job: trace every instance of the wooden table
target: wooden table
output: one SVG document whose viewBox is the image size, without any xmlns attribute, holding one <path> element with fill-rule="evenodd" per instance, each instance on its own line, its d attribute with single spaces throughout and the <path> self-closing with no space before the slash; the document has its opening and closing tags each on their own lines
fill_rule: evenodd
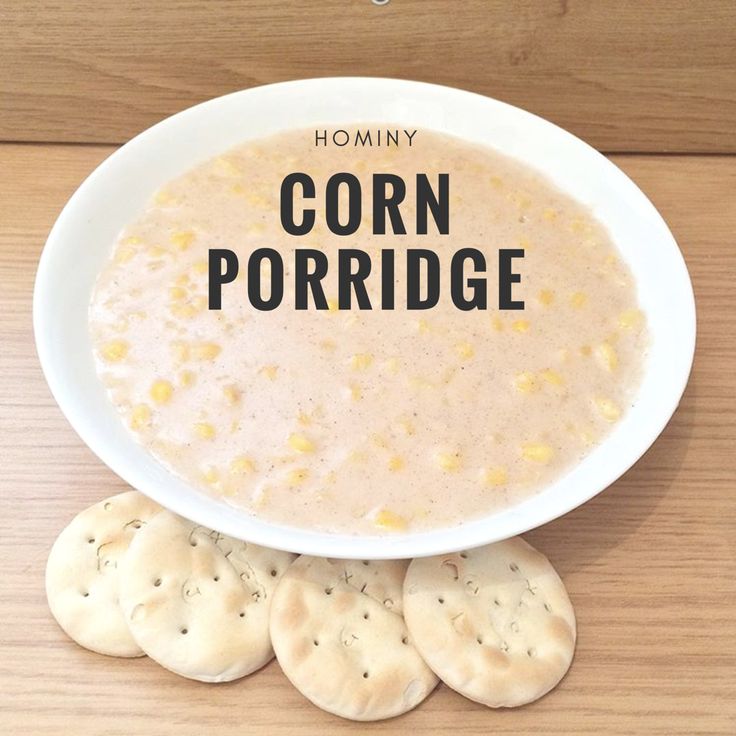
<svg viewBox="0 0 736 736">
<path fill-rule="evenodd" d="M 59 411 L 44 382 L 34 349 L 31 322 L 31 297 L 36 263 L 46 235 L 59 210 L 81 179 L 114 148 L 94 145 L 1 144 L 0 149 L 0 453 L 0 732 L 11 734 L 272 734 L 352 733 L 555 734 L 736 734 L 736 432 L 734 390 L 735 312 L 736 157 L 623 155 L 612 157 L 648 193 L 668 221 L 686 257 L 694 282 L 699 315 L 698 346 L 693 374 L 679 410 L 655 445 L 620 481 L 586 505 L 527 536 L 552 559 L 567 584 L 578 614 L 579 640 L 574 666 L 560 686 L 542 701 L 513 711 L 495 712 L 471 703 L 442 685 L 416 712 L 368 727 L 343 721 L 311 706 L 288 683 L 275 661 L 251 678 L 225 685 L 206 685 L 177 678 L 146 658 L 132 661 L 101 657 L 75 646 L 57 627 L 46 606 L 43 585 L 45 559 L 56 534 L 81 508 L 127 487 L 80 442 Z"/>
</svg>

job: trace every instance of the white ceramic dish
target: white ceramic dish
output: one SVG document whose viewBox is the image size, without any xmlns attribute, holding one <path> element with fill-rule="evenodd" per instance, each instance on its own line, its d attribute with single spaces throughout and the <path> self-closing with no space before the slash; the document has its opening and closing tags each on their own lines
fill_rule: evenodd
<svg viewBox="0 0 736 736">
<path fill-rule="evenodd" d="M 512 536 L 548 522 L 587 501 L 622 475 L 652 444 L 676 409 L 691 370 L 696 330 L 694 298 L 688 272 L 676 242 L 653 205 L 625 174 L 584 142 L 544 120 L 505 103 L 460 90 L 416 82 L 371 78 L 333 78 L 298 81 L 261 87 L 217 98 L 174 115 L 137 136 L 102 163 L 76 191 L 54 224 L 39 263 L 34 295 L 34 327 L 38 354 L 53 395 L 77 433 L 110 468 L 137 489 L 184 516 L 231 535 L 276 548 L 331 557 L 378 558 L 420 556 L 468 548 Z M 652 342 L 638 399 L 609 437 L 573 470 L 540 493 L 507 510 L 457 527 L 419 533 L 379 537 L 334 535 L 273 525 L 198 491 L 169 472 L 136 443 L 109 402 L 95 371 L 87 326 L 87 309 L 93 284 L 120 229 L 140 211 L 154 190 L 191 167 L 243 141 L 293 127 L 332 126 L 360 121 L 398 124 L 435 129 L 499 149 L 546 174 L 559 188 L 592 207 L 596 217 L 605 224 L 636 278 L 640 304 L 646 313 Z"/>
</svg>

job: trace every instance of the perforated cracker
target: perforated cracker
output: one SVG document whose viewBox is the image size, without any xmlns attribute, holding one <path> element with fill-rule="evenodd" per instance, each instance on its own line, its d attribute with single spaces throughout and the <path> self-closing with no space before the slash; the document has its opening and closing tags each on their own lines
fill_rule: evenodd
<svg viewBox="0 0 736 736">
<path fill-rule="evenodd" d="M 164 510 L 137 538 L 128 551 L 121 572 L 121 603 L 132 634 L 143 651 L 164 667 L 184 677 L 209 682 L 219 682 L 237 679 L 259 669 L 273 657 L 268 628 L 271 597 L 278 581 L 293 559 L 294 555 L 239 541 L 197 525 Z"/>
<path fill-rule="evenodd" d="M 404 587 L 404 612 L 408 627 L 419 651 L 429 665 L 446 684 L 467 697 L 491 707 L 513 707 L 533 701 L 551 690 L 562 678 L 571 664 L 576 638 L 575 615 L 564 585 L 546 557 L 518 537 L 470 551 L 413 560 L 408 570 Z"/>
<path fill-rule="evenodd" d="M 130 634 L 118 602 L 119 563 L 133 538 L 161 509 L 159 505 L 135 491 L 115 495 L 79 513 L 57 538 L 50 552 L 46 569 L 46 592 L 51 612 L 64 631 L 83 647 L 109 656 L 130 657 L 142 656 L 143 652 Z"/>
<path fill-rule="evenodd" d="M 421 658 L 410 640 L 402 614 L 402 584 L 407 565 L 407 561 L 357 561 L 329 560 L 304 556 L 295 561 L 279 584 L 272 604 L 271 635 L 278 660 L 284 672 L 297 689 L 318 707 L 345 718 L 363 721 L 385 719 L 415 708 L 436 686 L 438 680 Z"/>
</svg>

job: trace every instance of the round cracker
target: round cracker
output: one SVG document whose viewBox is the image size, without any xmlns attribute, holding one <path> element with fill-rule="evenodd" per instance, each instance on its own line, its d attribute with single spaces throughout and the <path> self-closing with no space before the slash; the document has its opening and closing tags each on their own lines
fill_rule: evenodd
<svg viewBox="0 0 736 736">
<path fill-rule="evenodd" d="M 120 601 L 133 637 L 144 652 L 164 667 L 187 678 L 208 682 L 224 682 L 242 677 L 262 667 L 273 657 L 269 634 L 269 610 L 275 585 L 296 555 L 269 549 L 237 540 L 183 519 L 168 511 L 162 511 L 136 538 L 127 553 L 121 571 Z"/>
<path fill-rule="evenodd" d="M 560 681 L 571 664 L 576 638 L 575 615 L 563 583 L 546 558 L 519 537 L 460 553 L 416 559 L 409 566 L 404 587 L 404 614 L 415 645 L 428 664 L 446 684 L 468 698 L 491 707 L 512 707 L 530 702 L 544 695 Z"/>
<path fill-rule="evenodd" d="M 80 512 L 61 533 L 53 544 L 47 561 L 45 583 L 50 610 L 61 627 L 72 639 L 85 648 L 106 655 L 124 657 L 136 657 L 144 654 L 131 635 L 118 602 L 119 562 L 138 530 L 144 527 L 151 518 L 161 511 L 160 506 L 136 491 L 130 491 L 109 498 Z"/>
<path fill-rule="evenodd" d="M 417 706 L 436 687 L 437 679 L 421 658 L 411 642 L 402 614 L 402 585 L 408 561 L 357 561 L 335 560 L 303 556 L 294 562 L 280 582 L 273 599 L 271 614 L 271 636 L 278 660 L 286 676 L 303 695 L 320 708 L 342 717 L 360 721 L 385 719 L 408 711 Z"/>
</svg>

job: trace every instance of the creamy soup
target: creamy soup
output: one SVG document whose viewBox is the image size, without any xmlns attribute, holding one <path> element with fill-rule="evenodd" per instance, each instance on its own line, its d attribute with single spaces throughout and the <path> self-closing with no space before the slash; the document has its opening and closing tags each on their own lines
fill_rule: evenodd
<svg viewBox="0 0 736 736">
<path fill-rule="evenodd" d="M 313 130 L 283 133 L 238 147 L 170 182 L 121 234 L 95 288 L 90 309 L 90 327 L 99 373 L 126 425 L 158 459 L 185 480 L 265 519 L 304 528 L 362 534 L 393 533 L 457 525 L 509 506 L 547 486 L 587 455 L 621 418 L 636 393 L 646 349 L 646 332 L 632 277 L 608 235 L 589 210 L 567 197 L 534 171 L 491 150 L 423 129 L 395 147 L 316 147 Z M 332 235 L 323 218 L 325 182 L 338 170 L 356 173 L 363 187 L 363 216 L 359 230 L 350 237 Z M 489 301 L 487 310 L 460 311 L 450 299 L 450 258 L 459 248 L 476 247 L 486 255 Z M 247 261 L 254 248 L 279 249 L 284 261 L 284 300 L 272 311 L 257 311 L 247 298 Z M 406 248 L 435 249 L 441 262 L 441 298 L 436 307 L 422 311 L 405 309 Z M 370 178 L 375 171 L 399 174 L 408 185 L 401 211 L 408 235 L 373 235 Z M 315 183 L 315 228 L 302 238 L 285 234 L 280 217 L 280 186 L 287 174 L 306 171 Z M 329 309 L 294 310 L 294 248 L 316 248 L 327 254 L 331 266 L 323 283 Z M 358 247 L 372 256 L 371 277 L 364 282 L 375 308 L 340 310 L 337 301 L 337 250 Z M 441 236 L 430 217 L 427 235 L 415 234 L 415 178 L 420 171 L 436 184 L 439 172 L 449 173 L 450 230 Z M 227 247 L 239 256 L 240 275 L 222 288 L 222 310 L 208 310 L 208 250 Z M 513 267 L 522 280 L 513 285 L 513 299 L 524 301 L 524 310 L 498 310 L 498 249 L 524 249 Z M 381 249 L 395 249 L 396 309 L 380 309 Z"/>
</svg>

